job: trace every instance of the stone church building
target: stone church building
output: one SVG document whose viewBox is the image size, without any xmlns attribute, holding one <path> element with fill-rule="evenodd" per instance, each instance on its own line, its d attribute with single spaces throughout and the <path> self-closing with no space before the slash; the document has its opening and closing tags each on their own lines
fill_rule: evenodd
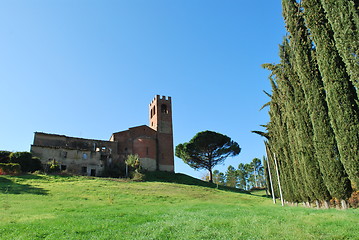
<svg viewBox="0 0 359 240">
<path fill-rule="evenodd" d="M 172 129 L 172 110 L 171 97 L 166 97 L 157 95 L 149 105 L 149 126 L 145 125 L 133 127 L 127 130 L 113 133 L 109 140 L 99 140 L 71 137 L 63 135 L 35 132 L 33 145 L 31 145 L 31 151 L 34 156 L 39 157 L 42 163 L 46 164 L 50 161 L 54 161 L 59 165 L 61 170 L 65 170 L 84 175 L 101 176 L 105 168 L 110 168 L 116 164 L 123 164 L 126 158 L 130 154 L 138 154 L 142 168 L 149 171 L 157 171 L 155 170 L 174 172 L 173 130 Z"/>
</svg>

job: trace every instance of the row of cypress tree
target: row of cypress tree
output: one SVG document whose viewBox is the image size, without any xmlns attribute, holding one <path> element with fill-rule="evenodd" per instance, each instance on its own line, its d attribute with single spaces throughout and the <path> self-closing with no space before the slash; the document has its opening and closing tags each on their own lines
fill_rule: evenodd
<svg viewBox="0 0 359 240">
<path fill-rule="evenodd" d="M 327 202 L 332 199 L 341 200 L 343 205 L 349 199 L 352 193 L 359 190 L 359 101 L 358 97 L 359 89 L 359 15 L 358 0 L 282 0 L 283 14 L 286 23 L 287 35 L 280 46 L 280 64 L 264 64 L 263 67 L 271 71 L 270 79 L 272 87 L 272 94 L 267 94 L 271 99 L 269 105 L 270 122 L 266 126 L 267 132 L 261 134 L 267 137 L 268 162 L 272 173 L 275 173 L 274 156 L 278 163 L 284 199 L 291 202 Z M 273 177 L 273 186 L 277 189 L 278 182 Z M 279 196 L 279 192 L 275 190 L 274 194 Z"/>
</svg>

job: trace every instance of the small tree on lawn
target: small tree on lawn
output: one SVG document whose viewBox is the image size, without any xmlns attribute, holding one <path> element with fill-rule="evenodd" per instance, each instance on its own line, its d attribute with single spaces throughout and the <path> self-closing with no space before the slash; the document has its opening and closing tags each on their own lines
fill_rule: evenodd
<svg viewBox="0 0 359 240">
<path fill-rule="evenodd" d="M 136 154 L 130 154 L 129 156 L 128 154 L 126 161 L 125 159 L 126 167 L 126 175 L 128 175 L 128 166 L 132 168 L 130 169 L 134 169 L 133 170 L 131 174 L 132 178 L 135 180 L 142 180 L 143 176 L 144 175 L 140 172 L 141 168 L 139 156 Z"/>
<path fill-rule="evenodd" d="M 126 165 L 127 165 L 131 167 L 135 170 L 139 169 L 140 168 L 140 164 L 139 157 L 137 154 L 130 154 L 129 156 L 128 154 L 126 161 L 125 159 Z"/>
<path fill-rule="evenodd" d="M 190 141 L 176 146 L 176 151 L 175 155 L 183 160 L 187 164 L 191 167 L 197 170 L 201 169 L 205 169 L 209 171 L 209 182 L 213 182 L 212 171 L 213 167 L 221 163 L 223 163 L 226 158 L 230 156 L 235 156 L 240 153 L 241 149 L 237 143 L 231 140 L 228 136 L 218 133 L 211 131 L 204 131 L 196 134 Z"/>
</svg>

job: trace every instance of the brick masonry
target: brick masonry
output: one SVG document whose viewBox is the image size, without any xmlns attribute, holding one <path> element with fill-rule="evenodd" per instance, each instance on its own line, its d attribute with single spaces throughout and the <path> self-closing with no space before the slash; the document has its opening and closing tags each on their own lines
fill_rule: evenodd
<svg viewBox="0 0 359 240">
<path fill-rule="evenodd" d="M 172 106 L 171 97 L 168 97 L 156 95 L 149 105 L 149 126 L 144 125 L 130 128 L 124 131 L 113 133 L 109 141 L 79 138 L 71 137 L 63 135 L 35 132 L 33 145 L 31 145 L 31 151 L 33 155 L 39 157 L 43 164 L 53 161 L 57 162 L 63 170 L 67 170 L 76 173 L 86 175 L 101 176 L 106 167 L 110 167 L 117 163 L 123 163 L 129 154 L 136 154 L 140 157 L 141 166 L 148 171 L 153 171 L 157 170 L 174 172 L 174 157 L 173 138 L 172 115 Z"/>
</svg>

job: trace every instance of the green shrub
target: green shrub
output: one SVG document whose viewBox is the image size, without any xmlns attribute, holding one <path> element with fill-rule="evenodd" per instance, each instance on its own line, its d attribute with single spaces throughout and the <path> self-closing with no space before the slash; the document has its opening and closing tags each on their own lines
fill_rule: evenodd
<svg viewBox="0 0 359 240">
<path fill-rule="evenodd" d="M 0 151 L 0 163 L 9 163 L 9 159 L 10 159 L 9 157 L 11 153 L 12 152 L 6 151 Z"/>
<path fill-rule="evenodd" d="M 124 163 L 111 163 L 113 164 L 106 165 L 104 170 L 101 175 L 105 177 L 109 177 L 116 178 L 125 176 L 125 169 L 126 167 Z"/>
<path fill-rule="evenodd" d="M 9 157 L 9 162 L 12 163 L 18 163 L 21 167 L 21 171 L 24 172 L 33 172 L 37 170 L 41 170 L 42 168 L 40 159 L 36 157 L 33 157 L 31 153 L 29 152 L 13 152 L 15 153 L 11 153 Z"/>
<path fill-rule="evenodd" d="M 37 157 L 32 157 L 29 172 L 41 171 L 43 168 L 42 169 L 42 164 L 39 158 Z"/>
<path fill-rule="evenodd" d="M 60 167 L 57 161 L 55 160 L 51 160 L 45 165 L 45 169 L 44 169 L 46 173 L 51 173 L 58 172 L 60 171 Z"/>
<path fill-rule="evenodd" d="M 131 173 L 131 177 L 133 181 L 144 181 L 145 179 L 145 174 L 142 173 L 137 171 L 135 171 Z"/>
<path fill-rule="evenodd" d="M 17 163 L 0 163 L 0 175 L 13 174 L 17 174 L 21 173 L 21 166 Z"/>
</svg>

